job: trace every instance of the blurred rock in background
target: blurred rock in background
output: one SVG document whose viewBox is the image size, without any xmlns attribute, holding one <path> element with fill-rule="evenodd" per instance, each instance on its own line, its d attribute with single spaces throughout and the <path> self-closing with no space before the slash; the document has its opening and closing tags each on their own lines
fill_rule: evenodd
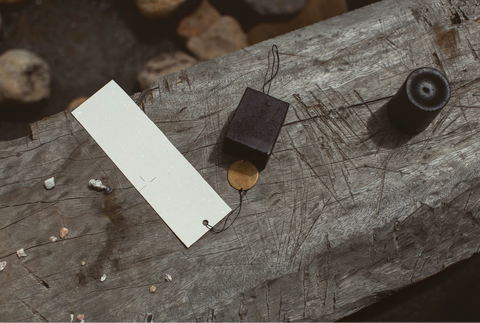
<svg viewBox="0 0 480 323">
<path fill-rule="evenodd" d="M 200 4 L 196 10 L 186 17 L 182 18 L 177 28 L 177 34 L 183 38 L 188 39 L 192 37 L 197 37 L 202 34 L 216 22 L 221 18 L 221 14 L 210 4 L 208 0 L 202 0 Z"/>
<path fill-rule="evenodd" d="M 140 90 L 137 80 L 138 73 L 149 59 L 159 54 L 181 50 L 186 50 L 184 42 L 176 33 L 175 27 L 178 23 L 180 14 L 185 16 L 184 8 L 179 8 L 168 18 L 157 20 L 147 19 L 140 13 L 133 0 L 77 0 L 73 1 L 57 0 L 26 0 L 20 3 L 8 4 L 0 4 L 0 10 L 3 22 L 0 38 L 0 55 L 11 49 L 21 48 L 37 54 L 47 62 L 50 67 L 51 81 L 50 85 L 51 93 L 48 100 L 43 100 L 35 106 L 35 111 L 25 111 L 16 107 L 9 109 L 0 109 L 0 140 L 10 140 L 30 135 L 30 123 L 63 111 L 73 99 L 82 96 L 90 96 L 113 78 L 130 95 Z"/>
<path fill-rule="evenodd" d="M 182 52 L 178 51 L 176 52 L 172 52 L 164 53 L 154 57 L 147 62 L 139 73 L 137 78 L 140 86 L 140 90 L 145 90 L 160 77 L 167 75 L 179 70 L 182 70 L 197 64 L 198 62 L 196 59 Z"/>
<path fill-rule="evenodd" d="M 243 31 L 239 23 L 233 17 L 227 16 L 223 16 L 212 25 L 203 33 L 201 35 L 192 37 L 187 40 L 187 48 L 201 60 L 205 61 L 219 57 L 248 46 L 246 34 Z"/>
<path fill-rule="evenodd" d="M 303 8 L 305 4 L 305 0 L 242 0 L 245 2 L 252 8 L 262 16 L 277 15 L 287 15 L 294 14 L 298 12 Z M 330 2 L 336 2 L 334 0 Z"/>
<path fill-rule="evenodd" d="M 292 19 L 284 22 L 264 23 L 259 24 L 251 29 L 248 33 L 248 39 L 250 44 L 254 44 L 289 32 L 315 23 L 344 13 L 347 11 L 347 4 L 345 0 L 307 0 L 306 4 L 298 14 Z"/>
<path fill-rule="evenodd" d="M 17 3 L 22 1 L 24 0 L 0 0 L 0 3 L 10 4 L 11 3 Z"/>
<path fill-rule="evenodd" d="M 171 14 L 175 10 L 187 0 L 136 0 L 136 3 L 139 10 L 145 17 L 152 19 L 164 18 Z"/>
<path fill-rule="evenodd" d="M 47 99 L 50 95 L 50 69 L 48 64 L 44 59 L 29 51 L 21 49 L 14 49 L 4 52 L 0 57 L 0 106 L 5 106 L 12 107 L 37 103 L 42 100 Z"/>
<path fill-rule="evenodd" d="M 202 0 L 197 9 L 191 14 L 182 19 L 177 27 L 177 31 L 180 36 L 186 39 L 186 45 L 189 51 L 193 53 L 198 59 L 203 61 L 212 59 L 221 56 L 248 46 L 246 35 L 237 20 L 230 16 L 223 16 L 206 0 Z"/>
<path fill-rule="evenodd" d="M 83 97 L 79 97 L 72 100 L 65 109 L 65 111 L 71 110 L 76 108 L 86 101 L 89 98 L 85 96 L 81 96 Z"/>
</svg>

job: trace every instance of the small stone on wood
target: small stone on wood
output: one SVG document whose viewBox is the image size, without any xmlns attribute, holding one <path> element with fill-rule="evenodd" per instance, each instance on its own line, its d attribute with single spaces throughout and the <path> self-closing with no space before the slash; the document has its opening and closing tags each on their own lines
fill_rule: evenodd
<svg viewBox="0 0 480 323">
<path fill-rule="evenodd" d="M 58 238 L 54 236 L 50 236 L 52 237 L 49 237 L 49 240 L 53 243 L 57 241 L 58 239 Z"/>
<path fill-rule="evenodd" d="M 84 262 L 83 260 L 81 263 L 81 266 L 85 266 L 86 264 L 85 260 Z"/>
<path fill-rule="evenodd" d="M 25 257 L 27 256 L 24 250 L 24 248 L 20 248 L 22 249 L 17 250 L 17 257 L 20 258 Z"/>
<path fill-rule="evenodd" d="M 106 274 L 103 274 L 101 278 L 100 279 L 101 282 L 104 282 L 105 281 L 107 277 Z"/>
<path fill-rule="evenodd" d="M 7 264 L 7 262 L 5 261 L 1 262 L 0 263 L 0 271 L 3 271 L 5 268 Z"/>
<path fill-rule="evenodd" d="M 167 274 L 165 274 L 164 277 L 165 281 L 169 282 L 173 280 L 172 279 L 171 275 Z"/>
<path fill-rule="evenodd" d="M 100 191 L 101 190 L 103 190 L 107 196 L 109 194 L 113 191 L 113 189 L 104 185 L 101 180 L 97 179 L 91 179 L 88 185 Z"/>
<path fill-rule="evenodd" d="M 89 186 L 97 189 L 98 190 L 103 190 L 107 187 L 104 185 L 103 185 L 102 181 L 98 179 L 91 179 L 89 182 Z"/>
<path fill-rule="evenodd" d="M 46 180 L 45 179 L 44 185 L 47 190 L 50 190 L 54 188 L 55 186 L 55 181 L 54 177 L 52 177 L 50 178 Z"/>
<path fill-rule="evenodd" d="M 77 317 L 77 318 L 76 322 L 83 323 L 84 321 L 84 316 L 83 314 L 79 314 Z"/>
<path fill-rule="evenodd" d="M 66 228 L 64 227 L 60 229 L 59 235 L 61 239 L 64 239 L 68 234 L 69 230 Z"/>
<path fill-rule="evenodd" d="M 157 289 L 156 286 L 154 286 L 152 285 L 149 290 L 151 292 L 149 293 L 154 293 L 156 290 Z"/>
</svg>

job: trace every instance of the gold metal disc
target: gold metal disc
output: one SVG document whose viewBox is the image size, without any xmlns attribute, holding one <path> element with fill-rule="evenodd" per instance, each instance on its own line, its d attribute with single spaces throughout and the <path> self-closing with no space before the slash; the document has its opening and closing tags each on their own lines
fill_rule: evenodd
<svg viewBox="0 0 480 323">
<path fill-rule="evenodd" d="M 250 162 L 246 160 L 240 160 L 231 164 L 228 170 L 227 175 L 228 180 L 231 186 L 236 189 L 245 191 L 251 189 L 255 185 L 258 180 L 258 171 L 256 167 Z"/>
</svg>

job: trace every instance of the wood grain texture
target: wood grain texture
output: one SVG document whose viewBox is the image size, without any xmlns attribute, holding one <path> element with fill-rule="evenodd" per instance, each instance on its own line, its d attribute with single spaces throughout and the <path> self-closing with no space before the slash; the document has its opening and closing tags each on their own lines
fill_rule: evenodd
<svg viewBox="0 0 480 323">
<path fill-rule="evenodd" d="M 226 181 L 226 169 L 235 159 L 221 153 L 221 137 L 247 85 L 260 90 L 266 69 L 267 54 L 273 43 L 279 46 L 281 67 L 269 94 L 292 104 L 272 155 L 256 186 L 245 196 L 241 215 L 229 230 L 217 235 L 209 233 L 187 250 L 69 112 L 60 114 L 32 125 L 32 137 L 0 144 L 0 261 L 8 261 L 7 268 L 0 273 L 0 321 L 65 321 L 71 312 L 84 314 L 87 321 L 142 321 L 146 312 L 154 312 L 156 321 L 294 321 L 339 319 L 480 251 L 480 146 L 478 126 L 480 119 L 480 3 L 476 0 L 387 0 L 161 78 L 153 84 L 141 107 L 230 206 L 235 207 L 239 196 Z M 443 71 L 452 84 L 452 99 L 428 130 L 416 136 L 403 135 L 390 128 L 385 115 L 385 105 L 413 69 L 428 65 Z M 87 189 L 89 178 L 100 178 L 116 190 L 109 196 Z M 64 226 L 71 230 L 66 239 L 53 243 L 47 240 Z M 43 181 L 55 175 L 57 186 L 49 192 L 43 188 Z M 14 251 L 23 247 L 29 257 L 17 259 Z M 157 285 L 157 293 L 149 293 L 149 286 Z M 171 283 L 163 280 L 166 273 L 173 277 Z M 104 273 L 108 280 L 99 282 Z"/>
</svg>

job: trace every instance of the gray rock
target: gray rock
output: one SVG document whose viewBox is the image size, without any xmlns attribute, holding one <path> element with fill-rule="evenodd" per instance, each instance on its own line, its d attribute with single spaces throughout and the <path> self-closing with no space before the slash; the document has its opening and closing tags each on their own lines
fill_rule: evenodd
<svg viewBox="0 0 480 323">
<path fill-rule="evenodd" d="M 197 64 L 198 62 L 196 59 L 182 52 L 172 52 L 168 53 L 164 53 L 154 57 L 147 62 L 139 73 L 137 77 L 139 84 L 141 89 L 144 90 L 150 86 L 155 81 L 162 76 L 170 74 L 179 70 L 185 69 L 192 66 Z"/>
<path fill-rule="evenodd" d="M 199 36 L 205 32 L 209 28 L 217 21 L 221 18 L 220 13 L 206 0 L 202 0 L 202 1 L 196 10 L 191 14 L 183 18 L 180 22 L 177 28 L 177 33 L 182 37 L 187 39 L 193 37 Z"/>
<path fill-rule="evenodd" d="M 213 59 L 248 46 L 246 34 L 243 31 L 239 23 L 233 17 L 227 16 L 223 16 L 211 26 L 204 33 L 197 37 L 192 37 L 187 40 L 187 48 L 201 60 L 204 61 Z"/>
<path fill-rule="evenodd" d="M 11 104 L 28 104 L 38 102 L 50 96 L 50 69 L 48 64 L 44 59 L 29 51 L 21 49 L 13 49 L 7 51 L 0 56 L 0 106 L 6 103 Z"/>
<path fill-rule="evenodd" d="M 303 8 L 305 4 L 305 0 L 244 0 L 249 6 L 261 15 L 265 16 L 270 15 L 285 15 L 294 14 L 298 12 Z"/>
<path fill-rule="evenodd" d="M 248 35 L 249 44 L 255 44 L 260 42 L 304 27 L 332 17 L 337 15 L 341 15 L 347 11 L 347 4 L 346 0 L 308 0 L 302 10 L 291 19 L 284 22 L 272 22 L 260 23 L 249 30 Z"/>
</svg>

